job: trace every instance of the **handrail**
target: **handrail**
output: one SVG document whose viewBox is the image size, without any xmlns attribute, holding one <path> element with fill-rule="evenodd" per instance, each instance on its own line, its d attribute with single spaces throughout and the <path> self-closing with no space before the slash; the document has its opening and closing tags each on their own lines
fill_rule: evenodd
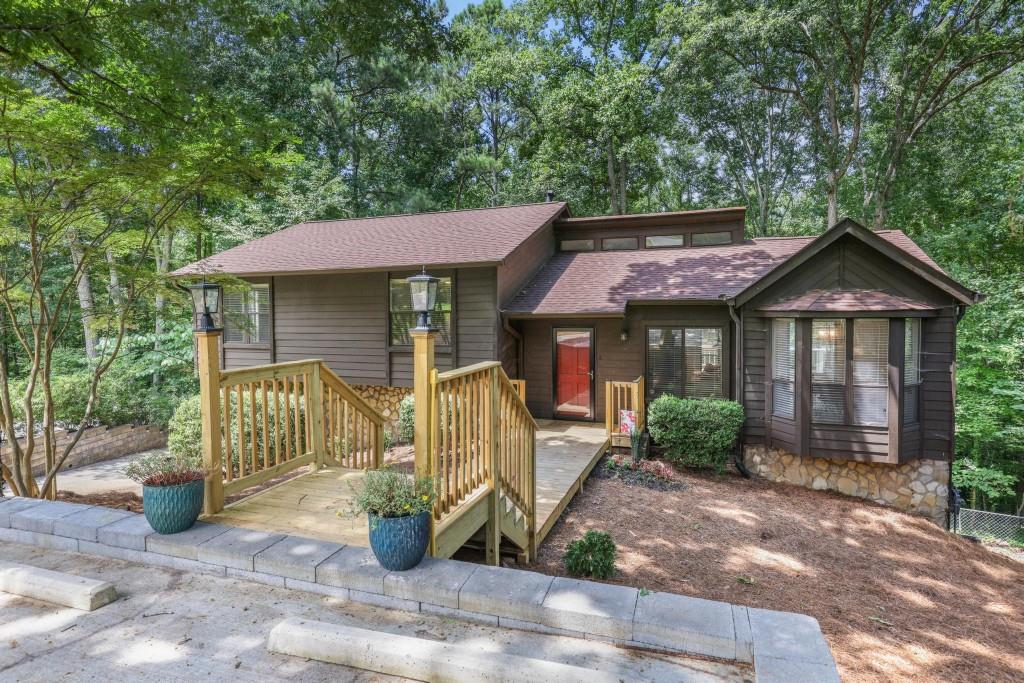
<svg viewBox="0 0 1024 683">
<path fill-rule="evenodd" d="M 645 426 L 645 378 L 641 376 L 631 381 L 607 381 L 605 389 L 606 406 L 605 411 L 606 433 L 612 440 L 612 445 L 619 446 L 628 445 L 629 435 L 621 433 L 618 418 L 619 410 L 633 410 L 636 415 L 635 429 L 642 431 Z"/>
<path fill-rule="evenodd" d="M 207 463 L 213 477 L 219 471 L 223 493 L 230 494 L 261 483 L 307 464 L 317 468 L 332 464 L 355 468 L 378 468 L 383 460 L 383 416 L 320 360 L 306 359 L 219 372 L 217 385 L 220 405 L 218 430 L 221 440 L 221 464 Z"/>
<path fill-rule="evenodd" d="M 503 369 L 500 369 L 499 376 L 501 378 L 502 382 L 518 400 L 518 404 L 528 417 L 535 429 L 540 427 L 539 425 L 530 413 L 525 401 L 520 394 L 517 388 L 507 376 Z"/>
<path fill-rule="evenodd" d="M 500 361 L 486 361 L 443 372 L 439 372 L 437 378 L 437 382 L 443 382 L 470 375 L 477 372 L 490 369 L 496 367 L 501 367 Z"/>
</svg>

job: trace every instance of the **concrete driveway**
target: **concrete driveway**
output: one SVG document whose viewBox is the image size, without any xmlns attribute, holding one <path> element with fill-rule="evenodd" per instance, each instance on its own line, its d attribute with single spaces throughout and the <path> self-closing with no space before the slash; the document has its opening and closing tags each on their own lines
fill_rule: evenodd
<svg viewBox="0 0 1024 683">
<path fill-rule="evenodd" d="M 57 489 L 63 491 L 68 491 L 81 495 L 99 494 L 113 492 L 131 492 L 142 496 L 142 485 L 127 478 L 123 473 L 124 467 L 133 460 L 151 452 L 160 452 L 167 453 L 166 449 L 158 449 L 82 466 L 61 471 L 57 475 Z M 41 484 L 42 476 L 36 480 Z"/>
</svg>

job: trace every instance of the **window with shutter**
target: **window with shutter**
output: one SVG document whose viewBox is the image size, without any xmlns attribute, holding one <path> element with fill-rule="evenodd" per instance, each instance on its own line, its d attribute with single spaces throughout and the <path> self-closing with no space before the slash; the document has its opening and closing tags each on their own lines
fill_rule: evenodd
<svg viewBox="0 0 1024 683">
<path fill-rule="evenodd" d="M 686 328 L 685 333 L 685 396 L 693 398 L 719 398 L 723 396 L 722 368 L 722 330 L 718 328 Z"/>
<path fill-rule="evenodd" d="M 796 331 L 795 320 L 791 318 L 778 318 L 773 320 L 772 339 L 772 415 L 794 420 L 795 398 L 794 393 L 796 342 Z"/>
<path fill-rule="evenodd" d="M 223 306 L 224 322 L 224 339 L 225 343 L 244 344 L 269 344 L 271 336 L 271 329 L 269 291 L 269 285 L 252 285 L 248 290 L 225 292 Z"/>
<path fill-rule="evenodd" d="M 812 421 L 820 423 L 841 424 L 845 422 L 846 384 L 846 343 L 845 320 L 812 320 L 811 382 L 812 386 Z"/>
<path fill-rule="evenodd" d="M 407 346 L 413 344 L 408 332 L 416 326 L 416 315 L 412 310 L 411 289 L 405 277 L 389 279 L 389 311 L 390 345 L 395 346 Z M 451 277 L 439 277 L 435 306 L 435 310 L 431 313 L 431 322 L 438 331 L 437 345 L 442 346 L 451 346 L 451 331 L 450 326 L 453 294 Z"/>
<path fill-rule="evenodd" d="M 655 399 L 666 393 L 675 396 L 682 396 L 682 368 L 683 332 L 681 328 L 647 328 L 647 340 L 646 385 L 649 399 Z"/>
<path fill-rule="evenodd" d="M 904 424 L 916 424 L 919 420 L 919 395 L 921 380 L 920 368 L 921 322 L 920 318 L 907 318 L 905 322 L 905 341 L 904 396 Z"/>
<path fill-rule="evenodd" d="M 889 324 L 887 319 L 858 319 L 854 321 L 853 360 L 853 401 L 854 423 L 858 425 L 873 426 L 887 426 L 888 385 L 888 346 Z"/>
</svg>

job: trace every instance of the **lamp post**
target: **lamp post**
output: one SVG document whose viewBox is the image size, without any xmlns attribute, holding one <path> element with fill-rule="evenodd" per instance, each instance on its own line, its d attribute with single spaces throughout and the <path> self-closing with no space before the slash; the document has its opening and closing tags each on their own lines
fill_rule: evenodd
<svg viewBox="0 0 1024 683">
<path fill-rule="evenodd" d="M 430 476 L 430 436 L 431 375 L 435 370 L 435 345 L 437 330 L 432 326 L 430 316 L 436 305 L 438 278 L 428 275 L 424 267 L 421 273 L 406 279 L 410 287 L 413 311 L 416 315 L 417 326 L 409 331 L 413 341 L 414 363 L 414 450 L 415 472 L 417 477 Z"/>
<path fill-rule="evenodd" d="M 193 306 L 195 335 L 197 343 L 197 357 L 200 386 L 202 446 L 206 483 L 204 495 L 204 514 L 209 515 L 221 511 L 224 505 L 220 428 L 221 423 L 219 350 L 222 329 L 217 327 L 215 317 L 219 311 L 222 298 L 220 285 L 203 281 L 189 287 Z"/>
</svg>

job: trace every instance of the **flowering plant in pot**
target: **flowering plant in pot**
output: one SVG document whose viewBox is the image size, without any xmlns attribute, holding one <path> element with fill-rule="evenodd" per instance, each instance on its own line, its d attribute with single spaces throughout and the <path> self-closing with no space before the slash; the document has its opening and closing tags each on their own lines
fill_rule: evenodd
<svg viewBox="0 0 1024 683">
<path fill-rule="evenodd" d="M 430 518 L 435 495 L 434 481 L 428 477 L 420 478 L 388 468 L 367 471 L 361 490 L 356 495 L 355 504 L 358 511 L 367 513 L 369 521 L 369 539 L 371 548 L 379 563 L 385 568 L 392 571 L 403 571 L 416 566 L 424 556 L 430 540 Z"/>
<path fill-rule="evenodd" d="M 201 464 L 193 458 L 175 456 L 161 452 L 152 452 L 134 460 L 124 468 L 125 475 L 143 485 L 143 507 L 146 518 L 152 528 L 160 534 L 172 534 L 181 532 L 193 526 L 202 509 L 205 484 L 205 472 Z"/>
</svg>

